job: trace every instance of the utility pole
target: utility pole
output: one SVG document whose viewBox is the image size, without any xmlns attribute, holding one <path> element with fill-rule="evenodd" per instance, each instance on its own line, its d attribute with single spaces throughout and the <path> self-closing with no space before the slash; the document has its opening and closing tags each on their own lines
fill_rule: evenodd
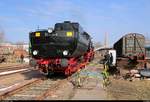
<svg viewBox="0 0 150 102">
<path fill-rule="evenodd" d="M 105 33 L 105 34 L 104 47 L 107 48 L 108 46 L 108 33 Z"/>
</svg>

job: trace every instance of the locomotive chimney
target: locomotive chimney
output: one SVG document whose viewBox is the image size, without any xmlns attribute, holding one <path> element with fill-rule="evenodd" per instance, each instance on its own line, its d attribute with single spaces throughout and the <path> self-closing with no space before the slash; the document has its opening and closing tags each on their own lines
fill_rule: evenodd
<svg viewBox="0 0 150 102">
<path fill-rule="evenodd" d="M 64 23 L 72 23 L 69 21 L 64 21 Z"/>
</svg>

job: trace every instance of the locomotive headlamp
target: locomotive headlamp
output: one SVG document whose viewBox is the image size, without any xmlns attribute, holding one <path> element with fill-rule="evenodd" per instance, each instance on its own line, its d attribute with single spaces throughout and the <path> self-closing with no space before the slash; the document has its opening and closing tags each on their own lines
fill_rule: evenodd
<svg viewBox="0 0 150 102">
<path fill-rule="evenodd" d="M 33 55 L 37 55 L 38 53 L 37 49 L 36 51 L 35 49 L 33 52 Z"/>
<path fill-rule="evenodd" d="M 64 50 L 63 53 L 64 56 L 68 55 L 68 51 L 66 50 Z"/>
<path fill-rule="evenodd" d="M 73 32 L 66 32 L 66 36 L 68 37 L 72 37 L 73 36 Z"/>
<path fill-rule="evenodd" d="M 52 33 L 53 29 L 52 28 L 48 28 L 48 33 Z"/>
</svg>

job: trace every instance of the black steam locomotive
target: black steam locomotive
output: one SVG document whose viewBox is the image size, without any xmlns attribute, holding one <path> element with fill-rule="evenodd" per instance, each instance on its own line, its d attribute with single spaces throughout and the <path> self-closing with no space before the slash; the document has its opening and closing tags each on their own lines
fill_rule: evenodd
<svg viewBox="0 0 150 102">
<path fill-rule="evenodd" d="M 90 35 L 83 30 L 79 23 L 75 23 L 68 21 L 66 21 L 62 23 L 56 23 L 54 29 L 50 28 L 45 30 L 38 30 L 34 32 L 30 32 L 29 36 L 30 44 L 30 54 L 32 57 L 32 66 L 34 61 L 34 66 L 37 65 L 41 67 L 42 66 L 48 70 L 48 71 L 45 72 L 49 72 L 52 66 L 53 66 L 53 71 L 58 69 L 57 66 L 65 67 L 63 71 L 67 70 L 70 64 L 71 65 L 73 63 L 78 62 L 78 60 L 82 55 L 84 58 L 84 60 L 89 60 L 93 59 L 94 54 L 93 51 L 93 46 Z M 54 69 L 54 64 L 57 67 L 55 68 Z"/>
</svg>

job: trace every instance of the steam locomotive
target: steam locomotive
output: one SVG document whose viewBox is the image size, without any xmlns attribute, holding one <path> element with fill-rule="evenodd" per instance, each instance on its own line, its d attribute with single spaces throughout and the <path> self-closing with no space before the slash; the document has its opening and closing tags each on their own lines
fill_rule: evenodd
<svg viewBox="0 0 150 102">
<path fill-rule="evenodd" d="M 70 75 L 75 72 L 82 67 L 83 63 L 91 61 L 94 57 L 94 49 L 93 44 L 91 38 L 89 34 L 83 30 L 79 23 L 67 21 L 62 22 L 64 23 L 56 23 L 54 27 L 54 29 L 50 28 L 46 29 L 39 29 L 34 32 L 30 32 L 29 35 L 30 46 L 29 47 L 30 51 L 29 53 L 32 58 L 30 61 L 30 65 L 39 68 L 41 72 L 45 73 L 47 75 L 51 72 L 62 72 L 66 75 Z M 80 62 L 80 67 L 79 65 Z"/>
</svg>

